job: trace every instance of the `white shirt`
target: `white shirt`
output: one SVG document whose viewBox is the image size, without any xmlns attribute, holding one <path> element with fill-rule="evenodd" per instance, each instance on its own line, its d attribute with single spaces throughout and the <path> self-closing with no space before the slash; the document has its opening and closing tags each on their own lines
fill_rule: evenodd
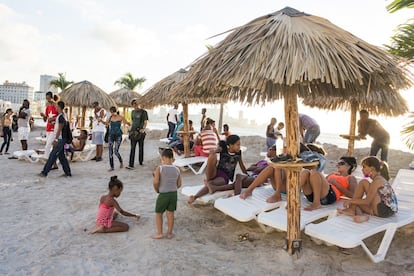
<svg viewBox="0 0 414 276">
<path fill-rule="evenodd" d="M 173 108 L 168 111 L 168 121 L 172 123 L 177 124 L 176 116 L 178 117 L 179 112 L 178 111 L 178 110 Z"/>
</svg>

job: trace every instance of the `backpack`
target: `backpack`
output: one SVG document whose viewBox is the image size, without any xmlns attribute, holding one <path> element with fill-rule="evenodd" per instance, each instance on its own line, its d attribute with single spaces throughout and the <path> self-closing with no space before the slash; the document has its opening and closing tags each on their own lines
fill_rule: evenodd
<svg viewBox="0 0 414 276">
<path fill-rule="evenodd" d="M 62 138 L 65 139 L 67 144 L 71 144 L 73 140 L 72 132 L 69 125 L 68 121 L 66 121 L 62 129 Z"/>
</svg>

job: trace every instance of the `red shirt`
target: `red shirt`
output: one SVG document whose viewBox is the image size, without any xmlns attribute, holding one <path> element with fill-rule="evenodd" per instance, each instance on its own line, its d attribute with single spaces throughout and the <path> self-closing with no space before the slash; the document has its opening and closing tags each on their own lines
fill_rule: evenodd
<svg viewBox="0 0 414 276">
<path fill-rule="evenodd" d="M 46 127 L 46 132 L 53 132 L 54 130 L 55 123 L 54 119 L 51 123 L 50 119 L 52 118 L 56 119 L 56 118 L 58 114 L 56 108 L 54 104 L 47 104 L 45 114 L 47 116 Z"/>
</svg>

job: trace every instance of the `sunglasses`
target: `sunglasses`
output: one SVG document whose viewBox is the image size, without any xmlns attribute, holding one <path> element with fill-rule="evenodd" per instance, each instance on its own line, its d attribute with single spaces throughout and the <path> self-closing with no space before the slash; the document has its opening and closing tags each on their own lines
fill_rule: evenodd
<svg viewBox="0 0 414 276">
<path fill-rule="evenodd" d="M 348 165 L 347 163 L 343 161 L 340 161 L 336 164 L 339 166 Z"/>
</svg>

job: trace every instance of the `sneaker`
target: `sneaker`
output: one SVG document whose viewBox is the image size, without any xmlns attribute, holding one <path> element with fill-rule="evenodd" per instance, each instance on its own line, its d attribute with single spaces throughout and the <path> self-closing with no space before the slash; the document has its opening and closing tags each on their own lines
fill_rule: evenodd
<svg viewBox="0 0 414 276">
<path fill-rule="evenodd" d="M 96 161 L 97 159 L 96 155 L 94 158 L 90 159 L 92 161 Z"/>
<path fill-rule="evenodd" d="M 7 158 L 9 159 L 19 159 L 17 157 L 13 156 L 9 157 Z"/>
<path fill-rule="evenodd" d="M 72 175 L 70 174 L 63 174 L 59 177 L 72 177 Z"/>
<path fill-rule="evenodd" d="M 143 163 L 142 162 L 138 163 L 142 166 L 143 166 Z"/>
<path fill-rule="evenodd" d="M 47 175 L 42 172 L 38 174 L 38 176 L 43 177 L 47 177 Z"/>
<path fill-rule="evenodd" d="M 130 170 L 134 170 L 134 167 L 132 166 L 126 166 L 125 168 Z"/>
<path fill-rule="evenodd" d="M 97 163 L 98 162 L 102 161 L 104 160 L 100 157 L 95 159 Z"/>
</svg>

